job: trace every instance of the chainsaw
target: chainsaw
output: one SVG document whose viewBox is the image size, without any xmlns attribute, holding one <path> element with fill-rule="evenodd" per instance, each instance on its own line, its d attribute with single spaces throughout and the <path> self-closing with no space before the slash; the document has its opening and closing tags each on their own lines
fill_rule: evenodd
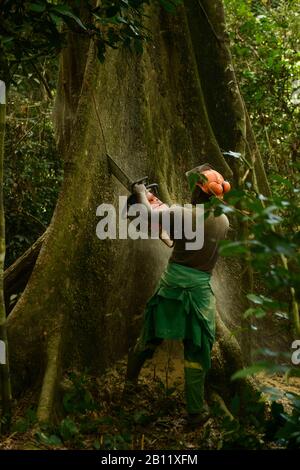
<svg viewBox="0 0 300 470">
<path fill-rule="evenodd" d="M 139 184 L 144 184 L 147 190 L 146 196 L 151 206 L 152 210 L 168 210 L 170 206 L 168 206 L 158 199 L 158 183 L 153 183 L 149 184 L 149 180 L 148 176 L 143 177 L 137 180 L 131 180 L 128 176 L 119 166 L 108 153 L 107 156 L 109 169 L 111 174 L 115 176 L 118 181 L 131 193 L 127 200 L 127 212 L 131 205 L 138 203 L 136 194 L 133 194 L 133 189 L 134 185 Z M 159 236 L 162 241 L 169 247 L 173 247 L 173 243 L 169 237 L 166 231 L 159 227 Z"/>
</svg>

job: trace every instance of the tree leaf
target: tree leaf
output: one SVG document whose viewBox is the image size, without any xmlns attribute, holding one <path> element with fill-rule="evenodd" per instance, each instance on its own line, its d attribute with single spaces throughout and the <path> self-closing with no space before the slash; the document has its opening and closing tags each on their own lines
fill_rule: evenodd
<svg viewBox="0 0 300 470">
<path fill-rule="evenodd" d="M 227 241 L 225 240 L 220 243 L 219 252 L 221 256 L 234 256 L 243 254 L 247 253 L 248 250 L 244 243 L 244 242 L 237 241 L 233 242 Z"/>
<path fill-rule="evenodd" d="M 61 437 L 64 439 L 62 440 L 69 440 L 77 434 L 78 434 L 79 431 L 75 423 L 69 418 L 67 418 L 63 420 L 62 421 L 59 428 Z"/>
<path fill-rule="evenodd" d="M 238 371 L 231 376 L 231 378 L 232 382 L 234 380 L 245 378 L 249 376 L 254 375 L 263 371 L 268 367 L 268 364 L 262 363 L 260 364 L 256 364 L 242 369 Z"/>
<path fill-rule="evenodd" d="M 46 7 L 46 3 L 30 3 L 29 6 L 29 10 L 33 11 L 34 12 L 41 13 L 45 11 Z"/>
<path fill-rule="evenodd" d="M 43 432 L 38 431 L 35 435 L 40 442 L 47 445 L 52 446 L 58 446 L 62 445 L 62 442 L 60 438 L 56 435 L 50 435 L 50 436 Z"/>
<path fill-rule="evenodd" d="M 242 156 L 241 153 L 232 151 L 231 150 L 227 152 L 222 152 L 223 154 L 224 155 L 232 157 L 237 159 L 241 159 Z"/>
<path fill-rule="evenodd" d="M 257 318 L 261 318 L 265 316 L 266 315 L 266 311 L 261 308 L 248 308 L 244 314 L 243 313 L 244 318 L 248 318 L 252 316 L 256 317 Z"/>
<path fill-rule="evenodd" d="M 58 5 L 51 9 L 56 13 L 56 14 L 68 17 L 74 20 L 82 29 L 87 30 L 87 29 L 82 22 L 79 17 L 78 17 L 65 5 Z"/>
</svg>

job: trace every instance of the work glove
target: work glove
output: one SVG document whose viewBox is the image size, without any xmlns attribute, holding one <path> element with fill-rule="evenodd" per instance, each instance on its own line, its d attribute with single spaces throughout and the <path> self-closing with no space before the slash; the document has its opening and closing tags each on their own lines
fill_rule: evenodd
<svg viewBox="0 0 300 470">
<path fill-rule="evenodd" d="M 146 193 L 147 191 L 147 189 L 145 185 L 143 184 L 135 184 L 132 189 L 134 194 Z"/>
</svg>

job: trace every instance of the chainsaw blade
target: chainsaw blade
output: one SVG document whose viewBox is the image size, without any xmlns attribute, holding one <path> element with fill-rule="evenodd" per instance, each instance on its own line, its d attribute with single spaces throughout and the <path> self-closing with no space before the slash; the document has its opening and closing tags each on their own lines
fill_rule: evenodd
<svg viewBox="0 0 300 470">
<path fill-rule="evenodd" d="M 128 176 L 118 165 L 112 158 L 109 154 L 107 154 L 108 162 L 110 171 L 126 189 L 130 192 L 131 192 L 133 183 L 135 183 Z"/>
</svg>

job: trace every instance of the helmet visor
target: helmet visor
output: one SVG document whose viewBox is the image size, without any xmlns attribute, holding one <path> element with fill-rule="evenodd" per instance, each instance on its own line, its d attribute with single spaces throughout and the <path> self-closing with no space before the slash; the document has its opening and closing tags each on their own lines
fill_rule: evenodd
<svg viewBox="0 0 300 470">
<path fill-rule="evenodd" d="M 191 192 L 193 192 L 198 182 L 204 183 L 208 179 L 202 173 L 203 171 L 210 170 L 213 168 L 207 163 L 204 164 L 196 167 L 192 169 L 185 173 L 189 186 Z"/>
</svg>

